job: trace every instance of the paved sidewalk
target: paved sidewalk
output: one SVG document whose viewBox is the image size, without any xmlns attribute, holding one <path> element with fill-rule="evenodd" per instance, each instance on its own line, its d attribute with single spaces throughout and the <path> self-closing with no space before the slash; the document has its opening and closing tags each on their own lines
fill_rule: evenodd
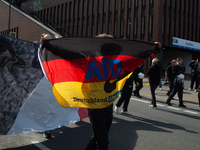
<svg viewBox="0 0 200 150">
<path fill-rule="evenodd" d="M 183 99 L 184 104 L 188 107 L 192 106 L 193 107 L 198 107 L 200 110 L 198 99 L 198 92 L 190 91 L 186 90 L 189 88 L 191 80 L 190 79 L 186 79 L 184 82 Z M 156 98 L 157 102 L 159 102 L 165 104 L 166 101 L 168 97 L 166 94 L 169 88 L 168 84 L 166 85 L 163 84 L 165 83 L 164 79 L 161 79 L 162 85 L 162 91 L 159 90 L 159 86 L 155 92 L 156 94 Z M 143 87 L 140 91 L 140 96 L 141 94 L 143 100 L 144 99 L 151 101 L 152 98 L 151 97 L 150 88 L 148 78 L 144 78 L 143 81 Z M 178 107 L 179 103 L 178 99 L 178 95 L 177 94 L 173 97 L 176 99 L 171 101 L 172 105 Z"/>
</svg>

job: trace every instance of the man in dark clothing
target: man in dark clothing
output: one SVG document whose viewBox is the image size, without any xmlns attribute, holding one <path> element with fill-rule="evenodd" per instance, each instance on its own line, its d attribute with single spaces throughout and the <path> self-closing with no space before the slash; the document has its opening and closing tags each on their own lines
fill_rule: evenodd
<svg viewBox="0 0 200 150">
<path fill-rule="evenodd" d="M 172 64 L 168 66 L 165 73 L 165 80 L 168 80 L 169 82 L 169 90 L 167 94 L 169 97 L 169 95 L 171 92 L 173 88 L 174 84 L 174 78 L 175 78 L 173 73 L 172 70 L 173 66 L 176 64 L 176 60 L 172 60 L 171 63 Z"/>
<path fill-rule="evenodd" d="M 189 65 L 191 67 L 192 71 L 191 81 L 190 88 L 187 90 L 193 90 L 194 81 L 196 83 L 195 90 L 194 90 L 196 93 L 199 85 L 199 77 L 197 69 L 198 69 L 198 60 L 194 61 L 196 60 L 192 60 Z"/>
<path fill-rule="evenodd" d="M 134 72 L 136 75 L 137 81 L 135 81 L 136 87 L 135 85 L 135 90 L 133 92 L 136 97 L 141 98 L 142 98 L 140 95 L 139 91 L 143 88 L 143 80 L 138 77 L 139 72 L 140 73 L 143 73 L 144 69 L 142 65 L 142 64 L 138 66 L 134 71 Z M 138 86 L 136 82 L 139 82 L 139 84 Z"/>
<path fill-rule="evenodd" d="M 156 102 L 155 91 L 158 86 L 160 82 L 160 66 L 158 66 L 158 64 L 159 60 L 156 58 L 155 57 L 152 61 L 152 65 L 147 72 L 147 75 L 149 75 L 150 91 L 151 89 L 152 100 L 151 105 L 150 103 L 149 108 L 151 108 L 156 109 L 157 107 Z"/>
<path fill-rule="evenodd" d="M 108 143 L 109 145 L 108 134 L 109 130 L 112 123 L 113 115 L 113 104 L 111 104 L 111 105 L 105 108 L 97 109 L 88 109 L 88 115 L 90 119 L 93 134 L 90 140 L 85 149 L 86 150 L 108 150 Z M 100 38 L 114 38 L 112 37 L 114 36 L 105 34 L 101 34 L 95 37 Z M 112 53 L 112 49 L 109 51 L 105 51 L 108 49 L 102 49 L 102 53 L 104 56 L 108 52 Z M 120 48 L 116 49 L 116 47 L 115 48 L 115 52 L 117 49 L 120 53 Z"/>
<path fill-rule="evenodd" d="M 92 127 L 93 135 L 88 144 L 85 150 L 108 150 L 108 145 L 109 143 L 108 138 L 108 134 L 110 127 L 112 123 L 113 113 L 113 104 L 105 108 L 101 109 L 88 109 L 88 113 Z"/>
<path fill-rule="evenodd" d="M 174 87 L 167 100 L 166 103 L 167 104 L 170 106 L 172 106 L 172 104 L 170 102 L 171 100 L 178 91 L 179 103 L 179 107 L 186 107 L 183 103 L 183 99 L 182 101 L 183 95 L 183 85 L 184 75 L 185 69 L 181 66 L 183 62 L 183 59 L 181 58 L 177 58 L 177 63 L 172 69 L 173 73 L 175 77 L 174 82 Z"/>
<path fill-rule="evenodd" d="M 137 85 L 139 85 L 139 82 L 137 80 L 137 74 L 136 74 L 133 72 L 131 76 L 127 79 L 124 86 L 122 90 L 121 96 L 118 101 L 115 107 L 114 111 L 117 113 L 119 113 L 119 108 L 124 101 L 124 103 L 122 113 L 123 114 L 131 115 L 130 111 L 129 113 L 128 110 L 128 106 L 132 92 L 133 88 L 133 80 L 135 80 Z"/>
</svg>

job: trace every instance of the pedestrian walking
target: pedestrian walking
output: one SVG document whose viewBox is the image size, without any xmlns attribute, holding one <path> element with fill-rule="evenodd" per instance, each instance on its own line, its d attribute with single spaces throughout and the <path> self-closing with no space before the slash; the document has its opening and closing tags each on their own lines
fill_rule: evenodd
<svg viewBox="0 0 200 150">
<path fill-rule="evenodd" d="M 174 78 L 175 78 L 173 73 L 172 70 L 173 66 L 175 66 L 176 62 L 175 58 L 174 60 L 171 61 L 171 65 L 168 66 L 165 73 L 165 80 L 168 80 L 169 82 L 169 91 L 167 93 L 168 97 L 169 95 L 172 91 L 174 84 Z"/>
<path fill-rule="evenodd" d="M 144 74 L 143 73 L 144 69 L 142 65 L 142 64 L 138 66 L 134 71 L 134 72 L 136 75 L 137 80 L 135 82 L 135 90 L 133 92 L 136 97 L 141 98 L 142 98 L 142 97 L 139 92 L 143 87 L 143 82 Z M 136 83 L 139 82 L 139 85 Z"/>
<path fill-rule="evenodd" d="M 158 86 L 160 82 L 160 66 L 158 65 L 159 59 L 155 58 L 152 61 L 152 66 L 148 69 L 147 74 L 148 75 L 149 75 L 150 90 L 151 92 L 152 97 L 152 101 L 150 105 L 149 104 L 149 108 L 157 109 L 156 101 L 155 92 L 155 91 Z"/>
<path fill-rule="evenodd" d="M 177 61 L 175 66 L 173 66 L 172 70 L 175 77 L 174 81 L 174 85 L 173 89 L 168 98 L 166 102 L 166 104 L 169 104 L 167 105 L 172 106 L 172 104 L 170 102 L 176 93 L 178 92 L 179 103 L 179 107 L 186 107 L 183 103 L 183 87 L 184 75 L 185 71 L 184 67 L 180 66 L 183 64 L 183 59 L 181 58 L 177 58 Z"/>
<path fill-rule="evenodd" d="M 191 68 L 192 69 L 191 74 L 191 81 L 190 88 L 187 90 L 193 90 L 194 83 L 195 83 L 195 87 L 194 91 L 197 92 L 199 85 L 199 80 L 198 69 L 197 71 L 198 67 L 198 59 L 196 60 L 192 60 L 189 65 Z"/>
<path fill-rule="evenodd" d="M 131 114 L 128 110 L 128 105 L 130 100 L 131 94 L 132 96 L 133 86 L 133 81 L 136 81 L 136 85 L 139 86 L 138 78 L 136 77 L 137 75 L 134 71 L 131 76 L 127 79 L 124 86 L 122 90 L 121 96 L 118 101 L 114 109 L 114 112 L 119 113 L 119 108 L 122 104 L 123 102 L 123 110 L 121 112 L 122 114 L 131 115 Z"/>
</svg>

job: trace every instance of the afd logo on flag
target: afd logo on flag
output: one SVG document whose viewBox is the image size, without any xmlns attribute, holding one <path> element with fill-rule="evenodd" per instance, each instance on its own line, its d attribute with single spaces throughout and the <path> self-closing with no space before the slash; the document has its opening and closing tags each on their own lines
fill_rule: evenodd
<svg viewBox="0 0 200 150">
<path fill-rule="evenodd" d="M 114 77 L 118 77 L 120 74 L 122 70 L 122 64 L 120 60 L 116 59 L 112 59 L 108 60 L 108 58 L 104 58 L 102 61 L 102 64 L 101 69 L 102 69 L 104 74 L 102 75 L 100 71 L 95 62 L 96 61 L 90 61 L 89 64 L 87 72 L 85 79 L 85 81 L 91 80 L 89 79 L 92 77 L 97 77 L 99 79 L 108 79 L 108 74 L 107 70 L 111 69 L 110 70 L 111 74 L 111 78 Z M 114 68 L 114 64 L 117 64 L 118 68 L 118 69 L 115 73 Z M 109 66 L 106 65 L 107 61 L 109 64 Z"/>
</svg>

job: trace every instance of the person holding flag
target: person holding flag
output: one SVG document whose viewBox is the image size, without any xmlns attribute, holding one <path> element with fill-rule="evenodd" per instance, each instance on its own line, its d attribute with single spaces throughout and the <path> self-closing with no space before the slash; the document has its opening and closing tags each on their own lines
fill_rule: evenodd
<svg viewBox="0 0 200 150">
<path fill-rule="evenodd" d="M 153 56 L 160 51 L 157 44 L 142 41 L 118 39 L 112 38 L 111 35 L 104 34 L 97 37 L 101 37 L 103 38 L 75 37 L 45 40 L 41 50 L 39 51 L 39 55 L 44 72 L 47 77 L 52 84 L 52 89 L 55 97 L 60 105 L 65 108 L 88 108 L 88 115 L 89 115 L 92 127 L 92 137 L 86 147 L 86 150 L 92 149 L 107 150 L 109 142 L 108 139 L 108 133 L 112 123 L 113 113 L 113 103 L 122 91 L 127 79 L 131 76 L 133 71 L 143 62 L 149 57 Z"/>
</svg>

